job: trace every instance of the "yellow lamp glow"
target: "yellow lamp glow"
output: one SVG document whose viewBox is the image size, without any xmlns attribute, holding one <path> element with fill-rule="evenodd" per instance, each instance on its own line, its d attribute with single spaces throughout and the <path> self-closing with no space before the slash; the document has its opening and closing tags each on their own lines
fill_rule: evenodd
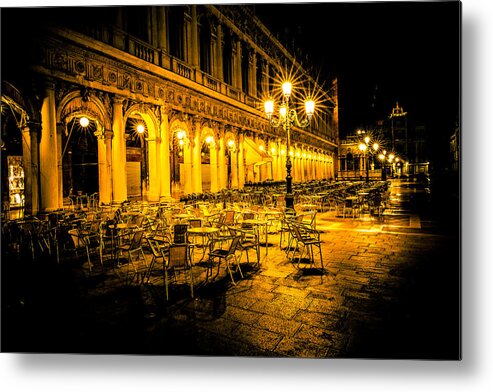
<svg viewBox="0 0 493 392">
<path fill-rule="evenodd" d="M 81 117 L 79 121 L 80 125 L 83 127 L 87 127 L 89 124 L 89 119 L 86 117 Z"/>
<path fill-rule="evenodd" d="M 289 98 L 290 97 L 292 88 L 292 84 L 291 83 L 287 81 L 282 84 L 282 88 L 283 94 L 286 98 Z"/>
<path fill-rule="evenodd" d="M 367 149 L 367 145 L 363 143 L 360 143 L 359 146 L 359 150 L 364 151 Z"/>
<path fill-rule="evenodd" d="M 205 138 L 205 142 L 208 144 L 210 144 L 214 142 L 214 137 L 210 135 Z"/>
<path fill-rule="evenodd" d="M 365 143 L 368 144 L 369 144 L 370 140 L 370 137 L 368 136 L 367 135 L 364 139 Z"/>
<path fill-rule="evenodd" d="M 145 132 L 145 128 L 144 125 L 140 124 L 138 124 L 137 127 L 137 131 L 139 134 L 143 134 Z"/>
<path fill-rule="evenodd" d="M 285 105 L 281 105 L 280 110 L 279 108 L 280 115 L 283 119 L 286 116 L 287 112 L 287 107 Z"/>
<path fill-rule="evenodd" d="M 271 99 L 269 99 L 265 101 L 264 105 L 264 109 L 266 114 L 268 118 L 271 118 L 273 114 L 274 110 L 274 101 Z"/>
<path fill-rule="evenodd" d="M 315 102 L 312 100 L 307 100 L 305 103 L 305 108 L 306 114 L 309 120 L 311 119 L 314 113 L 315 107 Z"/>
<path fill-rule="evenodd" d="M 385 155 L 383 154 L 379 154 L 379 156 L 378 156 L 381 161 L 382 159 L 382 162 L 385 158 Z"/>
<path fill-rule="evenodd" d="M 187 134 L 183 131 L 178 131 L 176 135 L 179 140 L 184 139 L 186 135 Z"/>
<path fill-rule="evenodd" d="M 378 150 L 379 146 L 379 144 L 378 143 L 374 143 L 373 146 L 373 148 L 376 152 Z"/>
</svg>

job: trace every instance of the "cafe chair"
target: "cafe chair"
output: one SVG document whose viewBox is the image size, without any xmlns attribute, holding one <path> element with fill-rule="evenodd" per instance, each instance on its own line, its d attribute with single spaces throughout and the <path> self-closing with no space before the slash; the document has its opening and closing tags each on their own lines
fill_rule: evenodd
<svg viewBox="0 0 493 392">
<path fill-rule="evenodd" d="M 171 244 L 169 241 L 165 240 L 166 241 L 157 240 L 154 238 L 146 237 L 146 241 L 151 252 L 152 256 L 149 266 L 146 272 L 143 280 L 145 283 L 149 283 L 150 278 L 155 266 L 156 262 L 161 261 L 163 266 L 164 260 L 164 255 L 163 251 L 167 252 L 168 249 Z"/>
<path fill-rule="evenodd" d="M 313 268 L 315 264 L 315 261 L 313 247 L 318 248 L 320 258 L 321 270 L 322 272 L 325 271 L 323 261 L 321 246 L 320 232 L 317 231 L 308 226 L 295 223 L 293 223 L 289 226 L 291 226 L 296 242 L 296 248 L 298 252 L 297 263 L 297 268 L 299 268 L 301 260 L 306 253 L 310 261 L 310 267 Z M 295 259 L 293 256 L 293 262 Z"/>
<path fill-rule="evenodd" d="M 224 260 L 226 264 L 226 268 L 230 276 L 233 285 L 236 285 L 233 275 L 231 265 L 231 260 L 233 260 L 235 265 L 235 271 L 240 273 L 241 278 L 243 278 L 241 268 L 235 253 L 238 250 L 241 239 L 241 236 L 236 236 L 232 238 L 228 249 L 217 248 L 209 252 L 208 263 L 208 267 L 207 271 L 206 280 L 208 280 L 210 275 L 212 278 L 212 269 L 216 260 L 217 260 L 217 271 L 216 276 L 218 276 L 220 268 L 221 262 Z"/>
<path fill-rule="evenodd" d="M 117 248 L 117 259 L 118 255 L 125 256 L 128 260 L 128 264 L 131 265 L 134 273 L 134 276 L 138 277 L 139 273 L 139 269 L 136 263 L 141 256 L 146 270 L 149 268 L 147 264 L 142 246 L 142 241 L 144 233 L 144 229 L 137 229 L 132 232 L 130 237 L 130 241 L 119 244 Z M 127 271 L 127 280 L 130 275 L 130 266 Z M 133 261 L 136 254 L 135 262 Z"/>
<path fill-rule="evenodd" d="M 85 251 L 87 258 L 89 273 L 92 273 L 92 268 L 93 264 L 91 260 L 91 254 L 96 253 L 99 255 L 100 263 L 103 269 L 104 268 L 100 250 L 100 238 L 98 233 L 85 233 L 81 230 L 76 228 L 68 231 L 68 233 L 72 239 L 72 240 L 77 256 L 79 251 Z"/>
<path fill-rule="evenodd" d="M 173 226 L 173 243 L 176 244 L 186 244 L 187 240 L 187 236 L 188 224 L 186 224 L 178 223 Z"/>
<path fill-rule="evenodd" d="M 257 267 L 260 268 L 260 246 L 259 235 L 254 231 L 249 231 L 241 229 L 230 227 L 229 229 L 233 237 L 240 236 L 240 240 L 238 246 L 238 250 L 240 250 L 240 255 L 238 261 L 240 264 L 243 253 L 245 253 L 247 258 L 247 263 L 250 264 L 249 255 L 249 250 L 253 249 L 255 251 L 257 259 Z"/>
<path fill-rule="evenodd" d="M 171 244 L 167 249 L 161 248 L 160 251 L 164 260 L 164 275 L 166 300 L 169 300 L 169 290 L 170 278 L 172 277 L 175 283 L 177 283 L 177 279 L 179 275 L 183 276 L 184 280 L 190 284 L 191 297 L 194 298 L 194 286 L 192 270 L 190 259 L 189 248 L 187 244 Z"/>
</svg>

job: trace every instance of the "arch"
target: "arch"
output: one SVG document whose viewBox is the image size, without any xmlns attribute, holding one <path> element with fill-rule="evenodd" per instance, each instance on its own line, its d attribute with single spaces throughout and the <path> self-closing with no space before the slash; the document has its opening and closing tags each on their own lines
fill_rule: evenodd
<svg viewBox="0 0 493 392">
<path fill-rule="evenodd" d="M 149 106 L 137 103 L 132 105 L 126 110 L 124 114 L 123 119 L 124 125 L 132 118 L 139 116 L 141 117 L 145 124 L 148 139 L 154 139 L 158 136 L 159 122 L 156 116 Z"/>
<path fill-rule="evenodd" d="M 183 120 L 183 116 L 180 114 L 175 114 L 170 121 L 169 129 L 170 147 L 170 163 L 171 193 L 174 194 L 180 195 L 184 193 L 191 193 L 192 186 L 191 177 L 191 145 L 190 141 L 192 136 L 190 126 L 188 122 Z"/>
<path fill-rule="evenodd" d="M 127 108 L 123 114 L 123 120 L 126 138 L 127 160 L 127 193 L 129 196 L 140 197 L 151 201 L 155 201 L 159 199 L 160 190 L 159 171 L 159 161 L 160 155 L 158 146 L 159 124 L 159 120 L 153 111 L 151 106 L 140 103 L 134 103 Z M 144 130 L 141 134 L 137 128 L 144 124 Z"/>
<path fill-rule="evenodd" d="M 97 97 L 90 94 L 88 98 L 82 96 L 81 92 L 77 90 L 69 93 L 64 96 L 57 108 L 56 117 L 57 123 L 69 123 L 73 118 L 78 117 L 85 116 L 96 123 L 98 131 L 103 131 L 107 129 L 111 129 L 111 120 L 110 115 L 106 108 L 106 105 Z"/>
</svg>

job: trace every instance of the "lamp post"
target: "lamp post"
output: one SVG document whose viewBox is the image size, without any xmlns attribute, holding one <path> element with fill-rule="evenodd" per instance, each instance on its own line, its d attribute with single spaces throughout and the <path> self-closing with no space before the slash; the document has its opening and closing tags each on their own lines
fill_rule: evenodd
<svg viewBox="0 0 493 392">
<path fill-rule="evenodd" d="M 383 153 L 379 154 L 379 158 L 381 162 L 381 179 L 382 181 L 386 181 L 386 152 L 384 149 Z"/>
<path fill-rule="evenodd" d="M 394 172 L 394 168 L 393 168 L 395 155 L 391 153 L 388 158 L 389 160 L 391 172 L 390 173 L 390 174 L 393 179 Z"/>
<path fill-rule="evenodd" d="M 364 138 L 364 142 L 359 143 L 359 149 L 363 152 L 364 156 L 365 169 L 366 173 L 366 177 L 365 179 L 368 184 L 369 181 L 369 169 L 367 152 L 369 156 L 370 155 L 373 154 L 377 152 L 379 148 L 379 144 L 375 141 L 370 147 L 371 139 L 368 135 Z"/>
<path fill-rule="evenodd" d="M 274 128 L 282 127 L 287 137 L 286 171 L 286 193 L 285 198 L 286 208 L 294 209 L 294 200 L 292 192 L 292 183 L 291 170 L 292 166 L 290 152 L 291 135 L 290 134 L 292 125 L 302 128 L 308 127 L 315 110 L 315 103 L 313 100 L 309 99 L 305 101 L 305 111 L 307 118 L 300 121 L 295 109 L 290 107 L 290 103 L 289 99 L 291 94 L 292 86 L 291 82 L 284 82 L 282 85 L 283 98 L 279 110 L 279 117 L 275 120 L 273 116 L 274 110 L 274 101 L 271 97 L 265 101 L 264 104 L 265 113 L 271 124 Z"/>
</svg>

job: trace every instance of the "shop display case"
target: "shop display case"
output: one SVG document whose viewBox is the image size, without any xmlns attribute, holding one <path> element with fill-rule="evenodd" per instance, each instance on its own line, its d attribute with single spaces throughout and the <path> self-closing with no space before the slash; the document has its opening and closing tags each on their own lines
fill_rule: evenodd
<svg viewBox="0 0 493 392">
<path fill-rule="evenodd" d="M 24 201 L 25 197 L 24 192 L 24 172 L 23 165 L 22 156 L 8 156 L 9 189 L 9 194 L 10 208 L 16 208 L 24 206 Z"/>
</svg>

